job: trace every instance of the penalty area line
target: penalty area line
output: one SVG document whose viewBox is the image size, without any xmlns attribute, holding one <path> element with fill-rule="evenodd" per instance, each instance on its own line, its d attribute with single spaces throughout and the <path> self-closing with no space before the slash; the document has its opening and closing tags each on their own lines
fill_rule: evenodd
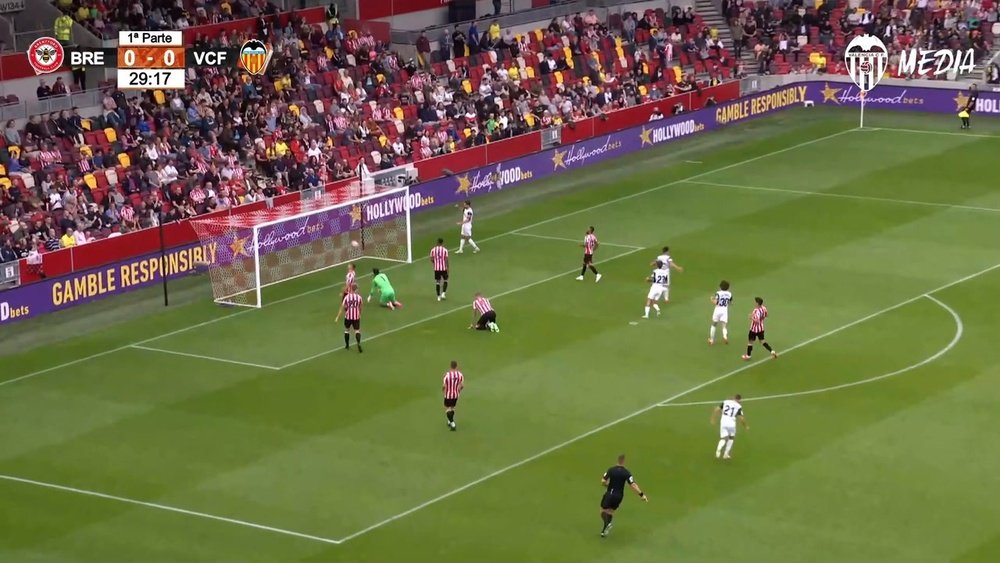
<svg viewBox="0 0 1000 563">
<path fill-rule="evenodd" d="M 889 198 L 832 192 L 791 189 L 702 181 L 689 181 L 688 184 L 711 187 L 760 192 L 821 197 L 903 205 L 920 206 L 993 213 L 1000 212 L 1000 208 L 913 200 Z"/>
<path fill-rule="evenodd" d="M 529 233 L 521 232 L 514 232 L 513 236 L 532 238 L 546 240 L 577 243 L 581 245 L 579 240 L 566 237 L 553 236 Z M 646 248 L 641 246 L 604 242 L 598 242 L 599 246 L 602 246 L 628 249 L 637 251 Z"/>
<path fill-rule="evenodd" d="M 130 346 L 131 348 L 146 351 L 178 356 L 218 362 L 256 368 L 276 371 L 281 368 L 278 367 L 236 360 L 185 352 L 136 344 Z"/>
<path fill-rule="evenodd" d="M 319 542 L 335 545 L 342 544 L 342 540 L 333 539 L 247 521 L 177 507 L 153 502 L 143 501 L 96 491 L 4 474 L 0 474 L 0 480 L 24 484 L 59 491 L 97 498 L 174 513 L 236 525 Z"/>
<path fill-rule="evenodd" d="M 366 338 L 365 342 L 390 335 L 461 311 L 470 310 L 470 305 L 462 305 L 399 326 L 373 335 Z M 578 268 L 564 272 L 489 296 L 493 299 L 504 297 L 579 272 Z M 277 369 L 283 370 L 335 353 L 345 350 L 342 346 L 319 352 L 284 365 Z M 611 261 L 639 252 L 645 248 L 635 248 L 609 258 L 603 262 Z"/>
<path fill-rule="evenodd" d="M 951 315 L 955 324 L 955 333 L 949 343 L 930 356 L 914 364 L 883 374 L 856 381 L 814 389 L 755 397 L 743 397 L 742 402 L 772 400 L 777 399 L 799 397 L 826 393 L 873 383 L 898 376 L 925 366 L 937 360 L 951 351 L 961 339 L 964 333 L 964 324 L 959 314 L 954 309 L 930 294 L 922 296 L 941 307 Z M 709 401 L 702 401 L 678 403 L 664 402 L 660 403 L 658 407 L 683 407 L 717 405 L 720 400 L 711 400 Z"/>
</svg>

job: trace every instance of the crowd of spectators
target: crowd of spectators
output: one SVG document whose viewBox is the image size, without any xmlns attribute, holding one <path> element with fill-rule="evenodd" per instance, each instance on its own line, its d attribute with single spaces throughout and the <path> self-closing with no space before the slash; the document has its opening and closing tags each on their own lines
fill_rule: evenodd
<svg viewBox="0 0 1000 563">
<path fill-rule="evenodd" d="M 120 30 L 182 30 L 195 26 L 218 23 L 243 18 L 254 18 L 261 15 L 272 16 L 278 13 L 278 7 L 269 0 L 54 0 L 57 7 L 99 37 L 114 38 Z"/>
<path fill-rule="evenodd" d="M 515 35 L 490 19 L 464 30 L 448 30 L 449 41 L 434 53 L 425 48 L 417 59 L 407 60 L 368 34 L 341 30 L 334 18 L 325 26 L 308 26 L 293 15 L 284 26 L 261 14 L 254 27 L 235 34 L 196 39 L 196 43 L 238 45 L 250 37 L 268 36 L 275 51 L 266 77 L 254 77 L 237 70 L 212 69 L 192 75 L 186 91 L 127 93 L 107 87 L 100 115 L 83 118 L 77 109 L 32 117 L 22 131 L 9 122 L 0 143 L 3 226 L 11 251 L 20 257 L 158 225 L 354 176 L 362 161 L 369 170 L 383 169 L 654 100 L 703 87 L 692 73 L 680 74 L 679 59 L 687 56 L 681 39 L 688 36 L 709 40 L 717 35 L 692 14 L 628 14 L 624 20 L 636 23 L 623 40 L 592 12 L 553 20 L 546 29 Z M 726 61 L 729 55 L 719 44 L 705 57 Z"/>
<path fill-rule="evenodd" d="M 881 38 L 890 52 L 889 68 L 898 66 L 901 51 L 913 47 L 932 50 L 974 50 L 977 60 L 989 54 L 992 38 L 992 25 L 1000 20 L 1000 9 L 994 0 L 853 0 L 820 3 L 818 8 L 805 8 L 802 0 L 778 0 L 770 2 L 754 2 L 747 0 L 723 0 L 722 7 L 736 42 L 734 50 L 739 58 L 746 49 L 752 50 L 759 74 L 818 71 L 841 71 L 844 50 L 854 34 L 866 33 Z"/>
</svg>

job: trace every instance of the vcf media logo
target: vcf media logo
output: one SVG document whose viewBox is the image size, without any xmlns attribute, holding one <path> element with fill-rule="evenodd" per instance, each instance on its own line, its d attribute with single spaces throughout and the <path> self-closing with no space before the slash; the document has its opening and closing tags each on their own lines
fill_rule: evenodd
<svg viewBox="0 0 1000 563">
<path fill-rule="evenodd" d="M 885 73 L 888 62 L 888 52 L 883 42 L 877 37 L 865 34 L 856 36 L 849 42 L 845 55 L 845 59 L 849 76 L 862 92 L 867 92 L 874 89 Z"/>
<path fill-rule="evenodd" d="M 36 75 L 55 72 L 63 66 L 65 55 L 64 48 L 56 39 L 49 37 L 43 37 L 34 41 L 30 46 L 27 52 L 28 60 Z"/>
<path fill-rule="evenodd" d="M 264 74 L 271 58 L 272 54 L 272 49 L 265 43 L 257 39 L 250 39 L 243 44 L 240 50 L 240 61 L 244 69 L 250 74 L 259 76 Z"/>
</svg>

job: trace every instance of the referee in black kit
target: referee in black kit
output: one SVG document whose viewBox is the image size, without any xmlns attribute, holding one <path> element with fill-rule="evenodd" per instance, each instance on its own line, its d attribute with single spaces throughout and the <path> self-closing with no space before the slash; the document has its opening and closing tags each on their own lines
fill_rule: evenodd
<svg viewBox="0 0 1000 563">
<path fill-rule="evenodd" d="M 642 500 L 648 502 L 648 498 L 635 481 L 631 473 L 624 465 L 626 455 L 622 454 L 617 457 L 617 464 L 606 471 L 602 478 L 602 486 L 606 486 L 606 491 L 601 500 L 601 516 L 603 523 L 601 537 L 607 537 L 612 527 L 613 515 L 623 501 L 624 491 L 626 485 L 636 492 Z"/>
<path fill-rule="evenodd" d="M 970 120 L 971 115 L 974 111 L 978 98 L 979 93 L 976 84 L 970 85 L 966 104 L 959 114 L 962 122 L 962 125 L 961 129 L 968 129 L 971 127 Z"/>
</svg>

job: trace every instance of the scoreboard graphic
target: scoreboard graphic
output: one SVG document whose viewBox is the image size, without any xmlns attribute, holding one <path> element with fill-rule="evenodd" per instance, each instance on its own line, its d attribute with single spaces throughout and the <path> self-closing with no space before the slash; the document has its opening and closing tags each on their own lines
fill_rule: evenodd
<svg viewBox="0 0 1000 563">
<path fill-rule="evenodd" d="M 256 39 L 247 40 L 240 49 L 227 49 L 207 47 L 185 47 L 182 31 L 121 31 L 118 48 L 64 47 L 51 37 L 37 39 L 28 49 L 29 62 L 37 74 L 56 72 L 64 65 L 75 67 L 99 67 L 116 69 L 117 88 L 124 90 L 169 90 L 184 89 L 189 70 L 201 68 L 239 68 L 253 75 L 264 75 L 271 59 L 273 49 L 266 43 Z"/>
</svg>

